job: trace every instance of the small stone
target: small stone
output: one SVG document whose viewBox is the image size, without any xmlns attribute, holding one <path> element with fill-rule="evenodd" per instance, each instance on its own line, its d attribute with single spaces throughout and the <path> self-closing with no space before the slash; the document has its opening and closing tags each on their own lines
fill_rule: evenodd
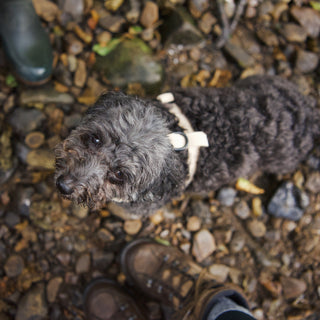
<svg viewBox="0 0 320 320">
<path fill-rule="evenodd" d="M 87 207 L 86 206 L 73 204 L 72 209 L 72 211 L 73 215 L 81 219 L 83 219 L 87 217 L 89 212 L 89 208 Z"/>
<path fill-rule="evenodd" d="M 251 211 L 250 213 L 250 209 L 246 201 L 242 200 L 240 202 L 236 204 L 235 209 L 235 213 L 238 217 L 242 219 L 246 219 L 249 218 Z"/>
<path fill-rule="evenodd" d="M 159 63 L 153 55 L 150 47 L 140 39 L 136 38 L 132 39 L 127 39 L 123 40 L 109 53 L 104 57 L 97 57 L 95 68 L 104 74 L 110 83 L 114 86 L 126 89 L 131 84 L 140 84 L 146 92 L 157 92 L 162 85 L 164 74 L 162 65 Z"/>
<path fill-rule="evenodd" d="M 241 67 L 246 69 L 247 68 L 253 67 L 255 64 L 255 59 L 250 55 L 242 48 L 236 44 L 231 42 L 232 41 L 228 41 L 225 46 L 226 51 L 230 54 L 231 57 L 235 59 L 235 60 L 239 65 Z"/>
<path fill-rule="evenodd" d="M 45 141 L 45 137 L 43 133 L 38 131 L 36 131 L 28 134 L 25 139 L 25 142 L 28 147 L 32 149 L 36 149 L 40 147 L 44 142 Z"/>
<path fill-rule="evenodd" d="M 81 88 L 85 85 L 87 77 L 87 73 L 86 64 L 84 60 L 80 59 L 78 59 L 77 69 L 76 70 L 74 78 L 74 82 L 76 86 Z"/>
<path fill-rule="evenodd" d="M 111 33 L 107 31 L 104 31 L 102 32 L 97 35 L 97 39 L 100 44 L 106 44 L 112 39 L 112 35 Z"/>
<path fill-rule="evenodd" d="M 296 24 L 292 23 L 286 23 L 281 30 L 282 33 L 286 39 L 290 42 L 300 42 L 298 43 L 305 42 L 305 41 L 307 37 L 307 33 L 306 32 L 303 28 Z"/>
<path fill-rule="evenodd" d="M 316 38 L 319 36 L 320 30 L 320 13 L 317 11 L 311 8 L 305 7 L 292 6 L 290 10 L 291 15 L 301 24 L 311 38 Z"/>
<path fill-rule="evenodd" d="M 110 11 L 114 12 L 118 10 L 123 3 L 124 0 L 106 0 L 104 4 L 105 8 Z"/>
<path fill-rule="evenodd" d="M 34 6 L 34 8 L 37 14 L 46 21 L 48 22 L 52 22 L 53 21 L 58 17 L 59 13 L 59 9 L 57 5 L 51 1 L 47 0 L 33 0 L 32 2 Z"/>
<path fill-rule="evenodd" d="M 71 260 L 71 256 L 70 253 L 66 252 L 61 252 L 57 254 L 56 257 L 61 264 L 66 267 L 67 266 L 68 266 Z"/>
<path fill-rule="evenodd" d="M 308 73 L 312 72 L 316 69 L 319 62 L 319 54 L 308 51 L 302 50 L 298 50 L 295 65 L 296 69 L 303 73 Z"/>
<path fill-rule="evenodd" d="M 85 7 L 85 1 L 81 0 L 64 0 L 59 2 L 61 3 L 60 7 L 61 11 L 62 11 L 61 20 L 64 25 L 65 25 L 70 21 L 74 21 L 78 22 L 82 19 Z"/>
<path fill-rule="evenodd" d="M 45 287 L 43 283 L 38 283 L 31 288 L 20 300 L 18 304 L 17 314 L 16 315 L 15 320 L 45 319 L 48 315 L 48 309 L 45 296 Z"/>
<path fill-rule="evenodd" d="M 216 249 L 216 245 L 215 240 L 212 234 L 206 229 L 203 229 L 199 231 L 194 235 L 192 253 L 198 262 L 201 262 L 212 254 Z"/>
<path fill-rule="evenodd" d="M 126 233 L 130 235 L 134 235 L 138 233 L 141 229 L 142 225 L 142 221 L 137 219 L 135 220 L 126 220 L 124 223 L 124 229 Z"/>
<path fill-rule="evenodd" d="M 213 25 L 217 23 L 217 19 L 209 12 L 206 12 L 202 17 L 200 21 L 199 22 L 199 27 L 202 32 L 206 34 L 208 34 L 212 31 Z"/>
<path fill-rule="evenodd" d="M 109 266 L 110 266 L 114 259 L 114 254 L 111 252 L 110 252 L 97 251 L 92 254 L 92 261 L 93 267 L 104 272 L 106 271 Z"/>
<path fill-rule="evenodd" d="M 284 277 L 283 275 L 280 279 L 283 289 L 284 297 L 287 299 L 293 299 L 298 297 L 307 290 L 307 286 L 304 280 L 288 277 Z"/>
<path fill-rule="evenodd" d="M 166 48 L 182 45 L 188 47 L 192 47 L 199 43 L 203 43 L 204 39 L 201 33 L 195 26 L 192 18 L 184 8 L 180 7 L 176 7 L 173 11 L 172 9 L 169 14 L 164 16 L 164 22 L 159 29 L 164 43 Z"/>
<path fill-rule="evenodd" d="M 88 253 L 84 253 L 86 254 L 82 254 L 77 260 L 75 268 L 77 274 L 81 274 L 84 273 L 89 272 L 90 268 L 91 261 L 90 254 Z"/>
<path fill-rule="evenodd" d="M 263 237 L 266 233 L 266 228 L 265 224 L 261 221 L 254 219 L 255 220 L 251 220 L 248 224 L 248 228 L 250 232 L 255 238 L 259 238 Z"/>
<path fill-rule="evenodd" d="M 158 6 L 155 2 L 147 1 L 141 14 L 140 21 L 140 22 L 144 27 L 149 28 L 151 27 L 158 21 L 159 17 L 159 10 Z"/>
<path fill-rule="evenodd" d="M 190 0 L 188 3 L 191 14 L 196 18 L 200 18 L 200 17 L 205 10 L 208 9 L 209 5 L 209 0 Z"/>
<path fill-rule="evenodd" d="M 99 228 L 97 235 L 100 240 L 104 242 L 109 242 L 114 241 L 114 237 L 112 233 L 106 229 L 105 228 L 101 228 L 100 230 Z"/>
<path fill-rule="evenodd" d="M 76 127 L 80 122 L 82 118 L 82 116 L 80 114 L 76 113 L 69 116 L 65 116 L 64 119 L 64 124 L 68 129 L 72 129 Z"/>
<path fill-rule="evenodd" d="M 222 205 L 229 207 L 231 207 L 234 203 L 236 195 L 236 190 L 232 188 L 227 187 L 219 190 L 217 197 L 217 199 L 221 204 Z"/>
<path fill-rule="evenodd" d="M 9 122 L 11 125 L 14 131 L 21 134 L 27 134 L 27 133 L 36 129 L 41 126 L 41 125 L 45 119 L 45 118 L 44 114 L 40 111 L 36 109 L 30 109 L 18 108 L 13 111 L 9 118 Z"/>
<path fill-rule="evenodd" d="M 67 34 L 64 38 L 65 43 L 66 41 L 66 49 L 68 54 L 71 55 L 77 55 L 84 51 L 83 50 L 84 46 L 83 43 L 72 34 Z"/>
<path fill-rule="evenodd" d="M 199 61 L 201 57 L 201 52 L 199 48 L 195 47 L 193 47 L 190 51 L 190 55 L 191 59 L 195 61 Z"/>
<path fill-rule="evenodd" d="M 200 230 L 201 226 L 202 223 L 200 218 L 197 216 L 192 216 L 188 219 L 187 224 L 187 230 L 190 231 L 196 231 Z"/>
<path fill-rule="evenodd" d="M 259 217 L 263 215 L 263 210 L 261 198 L 258 197 L 254 197 L 252 200 L 252 208 L 254 216 Z"/>
<path fill-rule="evenodd" d="M 151 215 L 149 219 L 150 219 L 151 222 L 155 225 L 157 225 L 161 223 L 164 219 L 163 211 L 162 210 L 158 210 L 155 214 Z"/>
<path fill-rule="evenodd" d="M 229 269 L 231 269 L 227 266 L 222 264 L 214 264 L 210 266 L 209 266 L 208 270 L 215 280 L 220 283 L 224 283 L 227 279 L 229 273 Z"/>
<path fill-rule="evenodd" d="M 15 213 L 11 211 L 9 211 L 5 216 L 5 217 L 4 221 L 7 226 L 11 228 L 15 227 L 20 221 L 20 217 Z"/>
<path fill-rule="evenodd" d="M 55 159 L 54 154 L 52 150 L 44 149 L 35 149 L 37 150 L 32 150 L 28 153 L 26 161 L 29 166 L 35 168 L 39 168 L 49 170 L 54 170 L 55 166 Z"/>
<path fill-rule="evenodd" d="M 116 16 L 118 15 L 112 16 L 110 15 L 99 19 L 99 25 L 103 28 L 110 31 L 110 32 L 119 33 L 122 27 L 126 22 L 125 19 L 121 16 Z"/>
<path fill-rule="evenodd" d="M 42 88 L 40 89 L 30 89 L 24 90 L 21 92 L 20 99 L 20 104 L 25 105 L 40 103 L 45 103 L 43 104 L 52 103 L 71 104 L 75 102 L 73 96 L 68 93 L 60 93 L 54 90 L 54 88 Z"/>
<path fill-rule="evenodd" d="M 46 290 L 48 302 L 51 303 L 55 302 L 57 294 L 58 294 L 60 287 L 63 282 L 63 278 L 61 277 L 55 277 L 48 282 Z"/>
<path fill-rule="evenodd" d="M 258 29 L 256 33 L 260 40 L 266 44 L 268 46 L 277 46 L 279 45 L 279 41 L 278 38 L 275 33 L 273 33 L 270 29 L 263 27 L 262 27 Z"/>
<path fill-rule="evenodd" d="M 24 268 L 24 263 L 23 258 L 17 255 L 11 255 L 7 260 L 5 264 L 4 265 L 4 270 L 6 274 L 9 278 L 11 278 L 19 276 L 22 272 Z"/>
<path fill-rule="evenodd" d="M 315 194 L 320 193 L 320 172 L 312 172 L 309 176 L 306 182 L 306 186 L 305 184 L 306 189 L 310 191 Z"/>
<path fill-rule="evenodd" d="M 301 204 L 302 194 L 300 190 L 289 181 L 282 184 L 278 189 L 271 199 L 268 205 L 267 209 L 268 213 L 277 217 L 285 218 L 296 221 L 302 217 L 304 212 L 303 212 Z"/>
</svg>

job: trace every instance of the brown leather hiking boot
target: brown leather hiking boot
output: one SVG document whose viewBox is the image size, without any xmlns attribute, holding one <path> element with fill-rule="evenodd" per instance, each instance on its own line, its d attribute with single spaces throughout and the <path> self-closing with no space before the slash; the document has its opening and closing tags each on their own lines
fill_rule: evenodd
<svg viewBox="0 0 320 320">
<path fill-rule="evenodd" d="M 84 308 L 87 320 L 144 320 L 148 319 L 144 315 L 144 311 L 135 303 L 134 299 L 115 283 L 107 279 L 96 279 L 86 289 L 84 296 Z"/>
<path fill-rule="evenodd" d="M 141 291 L 146 295 L 161 302 L 163 306 L 170 307 L 174 311 L 178 319 L 201 319 L 210 312 L 211 307 L 222 297 L 227 297 L 241 306 L 248 309 L 248 305 L 239 288 L 233 285 L 227 285 L 218 284 L 206 270 L 193 261 L 191 257 L 183 253 L 176 248 L 163 245 L 150 240 L 140 239 L 130 243 L 124 249 L 121 255 L 121 267 L 129 283 Z"/>
</svg>

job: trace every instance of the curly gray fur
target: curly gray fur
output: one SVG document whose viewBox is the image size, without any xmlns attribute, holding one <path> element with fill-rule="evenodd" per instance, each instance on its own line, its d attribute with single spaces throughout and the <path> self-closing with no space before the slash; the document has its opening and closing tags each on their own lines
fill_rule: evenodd
<svg viewBox="0 0 320 320">
<path fill-rule="evenodd" d="M 180 195 L 184 190 L 184 185 L 188 175 L 187 158 L 187 151 L 174 151 L 167 136 L 171 132 L 182 131 L 176 118 L 158 101 L 137 99 L 120 93 L 107 93 L 99 98 L 95 105 L 90 108 L 80 124 L 56 150 L 56 183 L 63 196 L 98 209 L 108 201 L 114 201 L 132 213 L 144 215 L 150 214 L 174 197 Z M 195 131 L 204 131 L 208 136 L 210 147 L 201 149 L 196 173 L 192 182 L 188 187 L 189 191 L 206 192 L 234 182 L 238 177 L 248 177 L 258 170 L 281 174 L 293 171 L 307 156 L 320 134 L 319 124 L 320 116 L 315 100 L 299 93 L 297 87 L 280 77 L 255 76 L 240 81 L 230 88 L 208 88 L 178 89 L 173 92 L 177 104 L 189 119 Z"/>
</svg>

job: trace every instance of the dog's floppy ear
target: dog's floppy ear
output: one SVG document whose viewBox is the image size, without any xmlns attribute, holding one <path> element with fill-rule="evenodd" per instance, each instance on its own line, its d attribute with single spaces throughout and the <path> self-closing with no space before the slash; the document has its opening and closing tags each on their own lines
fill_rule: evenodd
<svg viewBox="0 0 320 320">
<path fill-rule="evenodd" d="M 187 174 L 187 168 L 184 167 L 180 160 L 176 159 L 170 159 L 170 165 L 168 160 L 162 171 L 160 175 L 149 187 L 143 194 L 144 201 L 158 201 L 163 204 L 169 201 L 173 197 L 180 195 L 184 188 Z"/>
</svg>

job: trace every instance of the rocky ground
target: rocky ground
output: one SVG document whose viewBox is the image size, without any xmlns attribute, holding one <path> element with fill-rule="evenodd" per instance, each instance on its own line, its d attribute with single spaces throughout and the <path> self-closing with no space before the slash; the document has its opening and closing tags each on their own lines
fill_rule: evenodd
<svg viewBox="0 0 320 320">
<path fill-rule="evenodd" d="M 140 0 L 34 0 L 35 7 L 50 35 L 55 55 L 53 76 L 48 84 L 35 88 L 24 86 L 12 76 L 0 50 L 0 233 L 0 320 L 15 319 L 85 319 L 82 308 L 82 299 L 85 286 L 96 276 L 107 276 L 123 284 L 125 280 L 119 268 L 118 255 L 122 247 L 133 239 L 144 237 L 154 238 L 163 243 L 175 246 L 192 256 L 212 273 L 218 281 L 235 283 L 243 287 L 249 299 L 253 313 L 258 320 L 315 320 L 320 318 L 320 173 L 312 169 L 313 159 L 290 175 L 279 177 L 259 175 L 251 182 L 265 191 L 244 188 L 242 180 L 239 185 L 226 187 L 203 198 L 184 196 L 148 219 L 138 220 L 123 220 L 111 205 L 98 212 L 89 212 L 87 208 L 78 207 L 60 198 L 53 183 L 54 158 L 52 150 L 77 124 L 83 113 L 102 91 L 119 88 L 133 94 L 153 96 L 173 86 L 228 86 L 238 79 L 254 74 L 276 74 L 294 81 L 303 93 L 312 95 L 320 100 L 319 62 L 320 6 L 318 1 L 297 0 L 293 1 L 250 0 L 246 1 L 170 0 L 147 2 Z M 161 319 L 161 312 L 158 304 L 149 301 L 150 319 Z"/>
</svg>

